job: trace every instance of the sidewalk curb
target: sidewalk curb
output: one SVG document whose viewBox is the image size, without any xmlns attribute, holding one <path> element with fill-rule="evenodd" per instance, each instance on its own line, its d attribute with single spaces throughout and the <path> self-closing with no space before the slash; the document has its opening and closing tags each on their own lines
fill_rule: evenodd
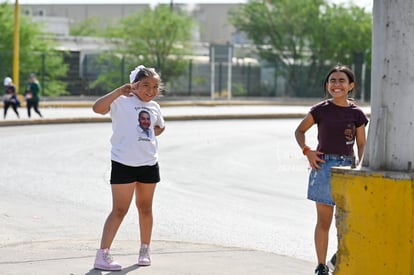
<svg viewBox="0 0 414 275">
<path fill-rule="evenodd" d="M 224 100 L 222 99 L 208 100 L 202 99 L 204 100 L 182 100 L 166 99 L 160 98 L 156 100 L 158 104 L 162 107 L 181 107 L 196 106 L 194 107 L 203 106 L 250 106 L 289 106 L 293 105 L 298 106 L 311 106 L 319 101 L 316 99 L 302 99 L 298 100 L 294 99 L 281 99 L 273 100 L 275 99 L 265 100 L 244 100 L 240 99 L 234 100 Z M 58 108 L 71 107 L 73 108 L 80 107 L 92 108 L 94 101 L 42 101 L 38 104 L 42 107 L 54 107 Z"/>
<path fill-rule="evenodd" d="M 307 114 L 299 113 L 290 113 L 282 114 L 231 114 L 209 115 L 190 115 L 164 116 L 165 121 L 178 121 L 201 120 L 221 120 L 244 119 L 289 119 L 302 118 Z M 111 117 L 79 117 L 77 118 L 56 118 L 50 119 L 46 118 L 40 119 L 36 119 L 6 120 L 0 121 L 0 127 L 13 126 L 35 125 L 58 124 L 85 123 L 94 123 L 111 122 Z"/>
<path fill-rule="evenodd" d="M 157 100 L 161 107 L 177 107 L 200 106 L 250 106 L 288 106 L 292 105 L 299 106 L 311 106 L 319 101 L 318 100 L 312 99 L 303 99 L 299 100 L 289 99 L 267 100 L 224 100 L 220 99 L 214 100 L 171 100 L 167 99 L 163 100 L 162 98 Z M 48 107 L 53 108 L 92 108 L 94 101 L 48 101 L 39 101 L 39 108 L 46 108 Z M 3 107 L 3 102 L 0 102 L 0 107 Z M 25 107 L 25 102 L 23 102 L 21 107 Z"/>
</svg>

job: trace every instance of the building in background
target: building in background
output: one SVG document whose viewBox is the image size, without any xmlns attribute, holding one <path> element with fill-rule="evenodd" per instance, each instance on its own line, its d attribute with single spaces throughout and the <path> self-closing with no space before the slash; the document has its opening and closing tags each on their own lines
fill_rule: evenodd
<svg viewBox="0 0 414 275">
<path fill-rule="evenodd" d="M 41 21 L 46 24 L 47 30 L 59 36 L 67 36 L 70 27 L 91 17 L 95 17 L 110 20 L 122 18 L 127 16 L 139 10 L 150 7 L 148 4 L 98 4 L 31 4 L 21 5 L 22 12 L 32 17 L 37 22 Z M 194 36 L 198 41 L 193 42 L 202 42 L 220 44 L 233 43 L 232 38 L 235 33 L 235 28 L 228 23 L 228 12 L 232 9 L 237 9 L 241 4 L 229 4 L 222 3 L 218 4 L 198 4 L 194 5 L 174 4 L 174 9 L 187 10 L 194 18 L 198 22 L 199 28 Z M 59 25 L 55 23 L 59 21 Z"/>
<path fill-rule="evenodd" d="M 172 5 L 175 10 L 186 10 L 196 20 L 198 28 L 194 30 L 193 39 L 194 57 L 189 62 L 190 72 L 181 79 L 176 80 L 171 90 L 178 95 L 210 95 L 210 71 L 209 52 L 211 44 L 220 45 L 232 44 L 242 54 L 233 59 L 233 70 L 232 77 L 235 94 L 248 95 L 255 95 L 250 86 L 259 79 L 266 83 L 276 84 L 272 74 L 262 74 L 258 61 L 251 55 L 252 47 L 248 46 L 249 42 L 245 36 L 236 32 L 235 28 L 228 22 L 230 10 L 238 8 L 241 4 L 232 4 L 221 3 L 217 4 L 197 4 L 193 5 L 177 4 Z M 98 95 L 107 91 L 95 90 L 89 86 L 98 73 L 88 69 L 87 61 L 93 59 L 101 51 L 110 49 L 115 46 L 108 43 L 105 39 L 96 37 L 80 37 L 70 36 L 70 28 L 91 17 L 102 18 L 102 29 L 106 28 L 105 22 L 123 18 L 141 9 L 148 8 L 150 4 L 97 4 L 21 4 L 21 12 L 32 17 L 33 22 L 40 22 L 45 26 L 45 31 L 54 36 L 58 49 L 66 52 L 65 61 L 69 66 L 69 72 L 65 80 L 68 84 L 68 90 L 71 95 Z M 216 71 L 215 84 L 216 90 L 219 95 L 227 89 L 227 63 L 218 63 Z M 276 95 L 276 89 L 270 88 L 266 93 Z M 262 79 L 268 75 L 269 79 Z M 194 79 L 188 79 L 189 75 Z"/>
</svg>

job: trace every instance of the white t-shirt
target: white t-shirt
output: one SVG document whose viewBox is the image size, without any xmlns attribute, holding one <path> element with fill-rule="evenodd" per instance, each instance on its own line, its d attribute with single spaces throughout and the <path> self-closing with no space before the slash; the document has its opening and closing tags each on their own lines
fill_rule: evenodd
<svg viewBox="0 0 414 275">
<path fill-rule="evenodd" d="M 129 97 L 123 96 L 119 96 L 110 106 L 110 112 L 112 120 L 112 127 L 113 133 L 111 139 L 112 148 L 111 151 L 111 160 L 133 167 L 149 165 L 155 165 L 158 161 L 158 144 L 154 132 L 154 126 L 158 126 L 164 129 L 164 120 L 162 116 L 159 104 L 154 101 L 146 102 L 141 101 L 138 97 L 134 96 Z"/>
</svg>

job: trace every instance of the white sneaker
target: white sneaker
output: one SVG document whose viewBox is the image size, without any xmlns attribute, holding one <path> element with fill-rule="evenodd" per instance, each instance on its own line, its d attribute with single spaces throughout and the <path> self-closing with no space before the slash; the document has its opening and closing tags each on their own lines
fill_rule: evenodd
<svg viewBox="0 0 414 275">
<path fill-rule="evenodd" d="M 328 262 L 327 265 L 329 269 L 333 272 L 335 271 L 336 261 L 336 252 Z"/>
<path fill-rule="evenodd" d="M 142 244 L 139 252 L 138 265 L 141 266 L 149 266 L 151 265 L 150 252 L 149 246 L 145 244 Z"/>
<path fill-rule="evenodd" d="M 118 263 L 114 261 L 113 261 L 112 257 L 109 252 L 109 249 L 98 249 L 96 255 L 95 263 L 94 264 L 94 268 L 97 269 L 107 271 L 118 271 L 122 269 L 122 266 Z"/>
</svg>

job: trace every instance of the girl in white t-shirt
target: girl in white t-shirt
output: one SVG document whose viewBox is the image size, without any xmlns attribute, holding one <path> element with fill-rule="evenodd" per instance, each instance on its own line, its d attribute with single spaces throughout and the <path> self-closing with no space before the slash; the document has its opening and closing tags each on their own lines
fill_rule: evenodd
<svg viewBox="0 0 414 275">
<path fill-rule="evenodd" d="M 149 252 L 153 221 L 152 210 L 152 204 L 156 183 L 160 181 L 158 162 L 157 136 L 163 132 L 165 127 L 159 104 L 152 100 L 158 95 L 161 80 L 159 74 L 152 68 L 146 68 L 141 65 L 130 73 L 130 84 L 125 84 L 100 98 L 93 104 L 93 111 L 100 114 L 111 113 L 113 133 L 111 139 L 112 148 L 111 153 L 112 168 L 111 173 L 111 184 L 113 203 L 112 210 L 105 223 L 102 236 L 100 248 L 97 253 L 94 265 L 96 269 L 113 271 L 122 269 L 121 265 L 112 260 L 109 250 L 119 227 L 128 210 L 134 194 L 139 215 L 141 248 L 139 252 L 138 265 L 147 266 L 151 264 Z"/>
</svg>

